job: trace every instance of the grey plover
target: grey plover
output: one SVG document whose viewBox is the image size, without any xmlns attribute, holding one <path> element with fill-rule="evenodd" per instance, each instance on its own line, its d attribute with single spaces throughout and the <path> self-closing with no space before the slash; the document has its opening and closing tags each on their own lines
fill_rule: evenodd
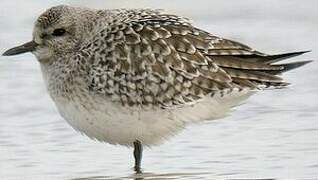
<svg viewBox="0 0 318 180">
<path fill-rule="evenodd" d="M 127 9 L 99 10 L 61 5 L 49 9 L 36 20 L 34 28 L 32 41 L 6 51 L 3 55 L 8 56 L 29 52 L 33 53 L 39 61 L 48 92 L 55 103 L 60 113 L 71 126 L 93 139 L 114 144 L 134 147 L 135 169 L 139 173 L 143 146 L 151 146 L 159 144 L 181 130 L 189 123 L 205 120 L 211 120 L 221 118 L 233 107 L 238 105 L 256 91 L 269 87 L 280 88 L 289 85 L 279 75 L 284 72 L 301 66 L 311 61 L 305 61 L 289 63 L 276 63 L 279 61 L 305 53 L 305 51 L 273 55 L 269 55 L 255 50 L 243 44 L 234 41 L 221 38 L 192 25 L 189 19 L 155 10 L 145 9 Z"/>
</svg>

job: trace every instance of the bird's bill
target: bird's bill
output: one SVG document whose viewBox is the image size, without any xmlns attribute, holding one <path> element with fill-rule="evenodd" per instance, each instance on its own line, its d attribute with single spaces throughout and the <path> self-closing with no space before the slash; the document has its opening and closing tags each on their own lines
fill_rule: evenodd
<svg viewBox="0 0 318 180">
<path fill-rule="evenodd" d="M 38 45 L 36 42 L 32 41 L 31 41 L 29 42 L 28 42 L 19 46 L 12 48 L 6 51 L 1 55 L 6 56 L 11 56 L 21 54 L 23 53 L 30 52 L 34 51 Z"/>
</svg>

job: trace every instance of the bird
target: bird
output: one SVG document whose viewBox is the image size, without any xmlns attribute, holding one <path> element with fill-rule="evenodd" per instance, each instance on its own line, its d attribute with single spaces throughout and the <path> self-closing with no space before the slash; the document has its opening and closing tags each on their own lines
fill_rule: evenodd
<svg viewBox="0 0 318 180">
<path fill-rule="evenodd" d="M 74 129 L 94 140 L 133 148 L 134 166 L 135 173 L 142 173 L 141 165 L 143 148 L 159 145 L 174 136 L 190 124 L 202 121 L 219 119 L 225 117 L 231 109 L 239 105 L 252 95 L 265 89 L 274 89 L 283 88 L 289 85 L 280 75 L 285 72 L 307 64 L 312 61 L 300 61 L 284 63 L 280 61 L 303 54 L 309 51 L 301 51 L 271 55 L 256 50 L 244 44 L 217 36 L 193 25 L 188 18 L 168 13 L 161 10 L 143 9 L 95 9 L 65 5 L 59 5 L 50 8 L 40 15 L 35 22 L 32 41 L 10 49 L 4 52 L 2 56 L 11 56 L 29 52 L 33 53 L 39 62 L 47 90 L 59 113 Z"/>
</svg>

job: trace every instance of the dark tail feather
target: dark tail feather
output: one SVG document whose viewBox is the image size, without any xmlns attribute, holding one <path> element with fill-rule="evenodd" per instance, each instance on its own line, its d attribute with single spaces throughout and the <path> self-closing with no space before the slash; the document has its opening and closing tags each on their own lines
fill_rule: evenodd
<svg viewBox="0 0 318 180">
<path fill-rule="evenodd" d="M 300 51 L 298 52 L 294 52 L 281 54 L 273 55 L 263 56 L 265 57 L 260 58 L 260 61 L 264 62 L 262 63 L 270 64 L 274 63 L 290 58 L 301 55 L 305 53 L 311 52 L 309 51 Z"/>
<path fill-rule="evenodd" d="M 294 52 L 281 54 L 269 55 L 237 55 L 236 57 L 240 58 L 246 61 L 252 62 L 256 62 L 260 63 L 269 64 L 275 63 L 286 59 L 301 55 L 305 53 L 311 52 L 309 51 L 297 51 L 299 52 Z"/>
<path fill-rule="evenodd" d="M 301 55 L 310 51 L 300 51 L 298 52 L 286 53 L 282 54 L 272 55 L 262 55 L 258 54 L 252 55 L 221 56 L 216 56 L 212 57 L 215 63 L 228 73 L 232 78 L 234 83 L 241 87 L 249 87 L 253 88 L 262 87 L 271 87 L 280 88 L 289 85 L 289 83 L 284 82 L 284 80 L 278 76 L 282 73 L 290 70 L 295 69 L 309 63 L 313 61 L 301 61 L 289 63 L 275 63 L 289 58 Z"/>
<path fill-rule="evenodd" d="M 272 65 L 275 66 L 281 66 L 285 67 L 281 70 L 277 70 L 265 71 L 271 74 L 276 75 L 283 73 L 290 70 L 295 69 L 302 66 L 307 64 L 313 61 L 297 61 L 299 62 L 295 62 L 283 64 Z"/>
</svg>

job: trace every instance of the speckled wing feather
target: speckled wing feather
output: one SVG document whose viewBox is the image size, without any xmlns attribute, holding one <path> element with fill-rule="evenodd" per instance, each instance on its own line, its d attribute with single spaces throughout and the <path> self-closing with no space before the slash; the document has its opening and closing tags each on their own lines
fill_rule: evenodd
<svg viewBox="0 0 318 180">
<path fill-rule="evenodd" d="M 267 57 L 267 55 L 256 51 L 243 44 L 214 36 L 209 33 L 194 27 L 184 18 L 172 15 L 161 14 L 156 11 L 139 11 L 135 10 L 117 14 L 117 18 L 123 16 L 121 21 L 113 22 L 100 32 L 98 39 L 103 39 L 102 43 L 97 40 L 92 43 L 99 43 L 91 58 L 93 66 L 90 71 L 90 88 L 94 91 L 110 97 L 115 101 L 119 101 L 126 105 L 158 105 L 162 107 L 194 103 L 206 96 L 229 89 L 257 88 L 261 85 L 270 86 L 282 86 L 286 85 L 280 77 L 266 71 L 275 72 L 283 69 L 284 65 L 273 65 L 269 63 L 252 60 Z M 86 48 L 91 48 L 89 44 Z"/>
</svg>

